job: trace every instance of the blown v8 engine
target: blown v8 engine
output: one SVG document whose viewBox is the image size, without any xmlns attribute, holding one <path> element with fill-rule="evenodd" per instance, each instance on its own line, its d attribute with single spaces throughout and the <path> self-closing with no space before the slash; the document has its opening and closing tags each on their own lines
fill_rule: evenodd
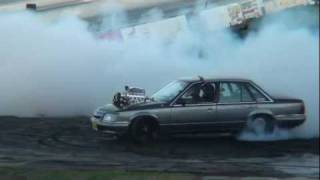
<svg viewBox="0 0 320 180">
<path fill-rule="evenodd" d="M 123 92 L 118 92 L 114 95 L 113 102 L 114 105 L 119 108 L 123 108 L 130 105 L 139 103 L 143 102 L 147 100 L 147 98 L 145 94 L 145 90 L 141 88 L 125 86 L 125 91 Z"/>
</svg>

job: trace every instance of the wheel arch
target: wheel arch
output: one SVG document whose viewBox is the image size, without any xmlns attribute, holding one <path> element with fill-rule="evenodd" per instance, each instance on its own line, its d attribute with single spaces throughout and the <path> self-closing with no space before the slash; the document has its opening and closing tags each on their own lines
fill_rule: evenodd
<svg viewBox="0 0 320 180">
<path fill-rule="evenodd" d="M 267 110 L 258 110 L 260 111 L 255 111 L 249 114 L 248 119 L 249 120 L 251 120 L 256 117 L 261 116 L 266 116 L 272 119 L 273 120 L 275 120 L 275 117 L 273 113 L 271 112 L 273 111 Z"/>
<path fill-rule="evenodd" d="M 159 127 L 159 121 L 157 116 L 153 114 L 147 113 L 141 113 L 137 114 L 130 119 L 129 129 L 131 128 L 133 123 L 140 120 L 144 120 L 149 119 L 147 120 L 153 123 L 158 127 Z"/>
</svg>

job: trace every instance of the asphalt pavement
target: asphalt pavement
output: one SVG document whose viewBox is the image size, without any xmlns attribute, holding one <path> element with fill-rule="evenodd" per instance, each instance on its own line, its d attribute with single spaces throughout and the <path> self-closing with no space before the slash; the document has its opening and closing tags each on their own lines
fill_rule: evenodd
<svg viewBox="0 0 320 180">
<path fill-rule="evenodd" d="M 239 177 L 263 177 L 290 178 L 294 177 L 303 178 L 319 178 L 319 139 L 298 139 L 269 142 L 252 142 L 240 141 L 231 136 L 225 135 L 195 136 L 197 135 L 164 137 L 155 143 L 147 145 L 134 144 L 129 141 L 120 141 L 111 136 L 93 131 L 90 126 L 90 122 L 88 118 L 81 117 L 77 118 L 25 118 L 4 117 L 0 119 L 0 167 L 23 167 L 61 169 L 112 169 L 134 171 L 180 172 L 218 176 Z"/>
</svg>

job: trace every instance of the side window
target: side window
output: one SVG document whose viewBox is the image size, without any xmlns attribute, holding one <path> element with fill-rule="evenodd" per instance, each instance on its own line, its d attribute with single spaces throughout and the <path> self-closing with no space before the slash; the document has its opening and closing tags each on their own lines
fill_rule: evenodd
<svg viewBox="0 0 320 180">
<path fill-rule="evenodd" d="M 215 84 L 207 83 L 200 83 L 193 86 L 188 90 L 183 95 L 180 99 L 180 101 L 184 102 L 186 104 L 195 104 L 206 103 L 210 103 L 214 102 Z"/>
<path fill-rule="evenodd" d="M 254 97 L 252 95 L 249 91 L 249 90 L 245 84 L 241 83 L 226 82 L 220 84 L 220 98 L 219 102 L 224 103 L 232 103 L 247 102 L 251 102 L 255 101 Z"/>
<path fill-rule="evenodd" d="M 241 102 L 241 88 L 238 84 L 234 83 L 224 82 L 222 83 L 220 83 L 220 87 L 219 92 L 220 96 L 219 97 L 219 102 L 222 103 L 236 103 Z"/>
<path fill-rule="evenodd" d="M 194 85 L 184 93 L 182 97 L 180 98 L 182 103 L 189 104 L 193 104 L 197 103 L 198 100 L 199 102 L 200 90 L 201 84 L 197 84 L 195 85 Z"/>
<path fill-rule="evenodd" d="M 244 102 L 251 102 L 255 101 L 255 100 L 250 93 L 249 90 L 245 84 L 242 84 L 241 87 L 241 96 L 242 94 L 241 99 L 241 101 Z"/>
<path fill-rule="evenodd" d="M 268 101 L 268 99 L 260 92 L 254 87 L 252 85 L 248 85 L 248 88 L 253 95 L 256 101 L 261 101 L 259 102 L 264 101 Z"/>
</svg>

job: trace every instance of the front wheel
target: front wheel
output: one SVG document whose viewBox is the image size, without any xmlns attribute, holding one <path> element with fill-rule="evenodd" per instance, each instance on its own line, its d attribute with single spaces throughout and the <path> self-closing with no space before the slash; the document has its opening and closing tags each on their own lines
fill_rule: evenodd
<svg viewBox="0 0 320 180">
<path fill-rule="evenodd" d="M 157 138 L 158 134 L 158 130 L 157 126 L 153 123 L 146 120 L 139 120 L 132 123 L 131 132 L 132 137 L 135 142 L 143 144 L 153 142 Z"/>
</svg>

